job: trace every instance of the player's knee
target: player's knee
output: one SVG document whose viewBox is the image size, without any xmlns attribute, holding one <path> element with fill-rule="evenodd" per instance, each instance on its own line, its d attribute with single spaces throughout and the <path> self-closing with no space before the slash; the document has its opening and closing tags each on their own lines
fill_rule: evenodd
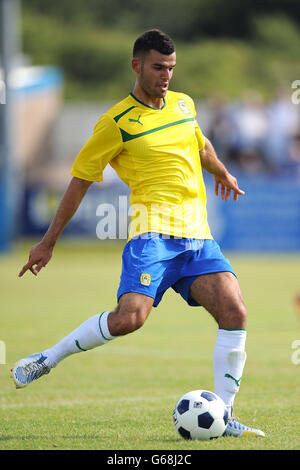
<svg viewBox="0 0 300 470">
<path fill-rule="evenodd" d="M 235 305 L 234 305 L 221 315 L 219 321 L 219 328 L 230 328 L 237 329 L 241 328 L 245 329 L 247 321 L 247 310 L 243 302 L 241 302 Z"/>
<path fill-rule="evenodd" d="M 137 330 L 142 327 L 146 320 L 147 316 L 146 312 L 142 309 L 137 308 L 136 310 L 128 311 L 126 313 L 123 318 L 122 327 L 119 334 L 128 334 L 133 332 Z"/>
<path fill-rule="evenodd" d="M 234 320 L 239 326 L 236 327 L 246 328 L 247 316 L 247 310 L 244 304 L 242 303 L 240 303 L 236 308 L 234 314 Z"/>
<path fill-rule="evenodd" d="M 150 310 L 143 305 L 136 305 L 118 305 L 117 309 L 110 315 L 109 324 L 110 331 L 113 336 L 119 336 L 128 334 L 133 332 L 137 330 L 142 327 L 145 322 L 147 318 Z"/>
<path fill-rule="evenodd" d="M 241 303 L 238 310 L 238 317 L 241 323 L 245 326 L 246 326 L 247 318 L 247 310 L 244 304 L 242 303 Z"/>
<path fill-rule="evenodd" d="M 137 309 L 129 315 L 127 322 L 127 326 L 128 332 L 133 332 L 141 328 L 145 322 L 147 317 L 147 313 L 142 309 Z"/>
</svg>

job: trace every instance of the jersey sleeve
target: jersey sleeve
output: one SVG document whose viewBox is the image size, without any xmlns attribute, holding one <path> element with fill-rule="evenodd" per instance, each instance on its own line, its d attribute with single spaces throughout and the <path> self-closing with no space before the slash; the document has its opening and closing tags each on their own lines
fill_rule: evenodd
<svg viewBox="0 0 300 470">
<path fill-rule="evenodd" d="M 199 125 L 197 121 L 196 116 L 197 115 L 195 105 L 193 100 L 189 97 L 193 110 L 193 112 L 195 120 L 195 134 L 197 139 L 199 150 L 200 151 L 204 148 L 205 144 L 205 138 Z"/>
<path fill-rule="evenodd" d="M 71 170 L 71 175 L 80 178 L 90 181 L 102 182 L 103 178 L 103 171 L 107 164 L 113 159 L 122 151 L 123 143 L 119 129 L 114 120 L 105 113 L 98 121 L 94 128 L 94 132 L 88 140 L 77 156 Z"/>
<path fill-rule="evenodd" d="M 204 148 L 205 144 L 205 138 L 197 121 L 195 119 L 195 133 L 198 143 L 199 151 L 200 151 Z"/>
</svg>

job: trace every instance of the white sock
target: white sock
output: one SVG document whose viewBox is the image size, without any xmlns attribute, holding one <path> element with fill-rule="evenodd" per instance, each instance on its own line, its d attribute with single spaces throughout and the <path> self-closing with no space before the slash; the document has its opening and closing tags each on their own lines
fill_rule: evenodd
<svg viewBox="0 0 300 470">
<path fill-rule="evenodd" d="M 221 397 L 225 403 L 230 417 L 231 415 L 235 396 L 239 389 L 246 358 L 245 346 L 246 338 L 246 330 L 233 330 L 219 329 L 217 333 L 217 338 L 213 355 L 213 364 L 215 384 L 215 393 Z"/>
<path fill-rule="evenodd" d="M 98 314 L 88 319 L 77 328 L 55 345 L 47 350 L 43 351 L 43 355 L 48 357 L 51 367 L 56 367 L 60 361 L 61 361 L 72 354 L 95 348 L 106 343 L 114 338 L 110 333 L 108 328 L 107 319 L 110 312 L 106 311 L 101 314 Z"/>
</svg>

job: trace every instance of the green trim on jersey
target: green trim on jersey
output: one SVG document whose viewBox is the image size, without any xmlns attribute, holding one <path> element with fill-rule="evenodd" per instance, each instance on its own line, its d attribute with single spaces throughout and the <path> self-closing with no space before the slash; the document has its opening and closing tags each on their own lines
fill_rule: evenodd
<svg viewBox="0 0 300 470">
<path fill-rule="evenodd" d="M 131 96 L 138 102 L 144 106 L 154 110 L 161 110 L 165 107 L 166 103 L 165 98 L 163 98 L 163 103 L 164 103 L 162 107 L 161 108 L 157 108 L 146 104 L 144 103 L 133 95 L 132 91 L 130 94 L 130 96 Z"/>
<path fill-rule="evenodd" d="M 177 125 L 187 122 L 190 122 L 195 120 L 194 116 L 193 118 L 188 118 L 180 120 L 160 126 L 137 134 L 131 134 L 125 131 L 121 128 L 120 129 L 122 135 L 123 141 L 124 142 L 126 142 L 146 135 L 157 132 L 163 129 Z"/>
<path fill-rule="evenodd" d="M 118 115 L 114 117 L 115 122 L 117 123 L 119 119 L 129 112 L 133 109 L 137 107 L 136 106 L 132 106 L 130 107 Z"/>
</svg>

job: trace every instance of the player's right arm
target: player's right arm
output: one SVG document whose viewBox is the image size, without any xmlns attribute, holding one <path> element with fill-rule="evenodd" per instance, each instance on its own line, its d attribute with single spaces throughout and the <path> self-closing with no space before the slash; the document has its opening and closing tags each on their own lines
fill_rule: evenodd
<svg viewBox="0 0 300 470">
<path fill-rule="evenodd" d="M 55 215 L 49 227 L 42 240 L 31 248 L 28 262 L 23 267 L 18 276 L 22 277 L 25 272 L 29 270 L 36 276 L 41 269 L 41 268 L 46 266 L 51 258 L 54 247 L 59 237 L 64 229 L 75 213 L 92 182 L 77 177 L 73 177 L 58 207 Z"/>
</svg>

